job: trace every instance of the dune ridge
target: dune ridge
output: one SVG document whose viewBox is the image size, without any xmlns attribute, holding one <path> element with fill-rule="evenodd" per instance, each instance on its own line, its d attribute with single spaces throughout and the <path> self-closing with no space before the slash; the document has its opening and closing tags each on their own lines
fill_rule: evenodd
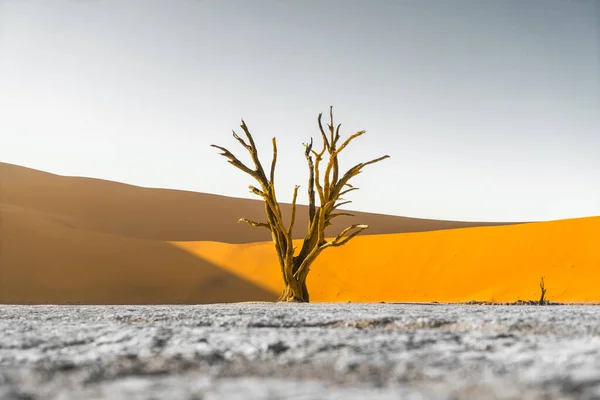
<svg viewBox="0 0 600 400">
<path fill-rule="evenodd" d="M 267 231 L 236 223 L 242 217 L 257 220 L 265 219 L 263 201 L 177 190 L 146 188 L 115 182 L 91 178 L 61 176 L 10 164 L 0 163 L 0 203 L 30 209 L 47 214 L 77 229 L 107 233 L 136 238 L 169 241 L 216 241 L 230 243 L 247 243 L 270 240 L 270 235 Z M 369 234 L 415 232 L 473 226 L 506 225 L 511 223 L 442 221 L 376 214 L 351 211 L 357 221 L 370 225 Z M 299 206 L 296 222 L 297 227 L 308 225 L 307 206 Z M 336 222 L 335 227 L 343 226 L 353 220 L 341 216 Z M 291 208 L 290 204 L 282 204 L 282 211 L 287 217 Z M 299 228 L 296 233 L 299 239 L 303 234 Z"/>
</svg>

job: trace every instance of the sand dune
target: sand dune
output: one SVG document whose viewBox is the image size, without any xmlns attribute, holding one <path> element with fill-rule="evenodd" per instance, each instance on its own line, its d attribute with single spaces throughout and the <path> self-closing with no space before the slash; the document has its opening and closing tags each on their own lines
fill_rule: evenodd
<svg viewBox="0 0 600 400">
<path fill-rule="evenodd" d="M 86 303 L 90 304 L 201 303 L 275 299 L 280 289 L 280 275 L 275 265 L 272 244 L 257 242 L 266 239 L 266 231 L 236 223 L 240 216 L 259 219 L 264 212 L 262 202 L 191 192 L 144 188 L 96 179 L 64 177 L 0 162 L 0 303 Z M 357 212 L 356 221 L 371 224 L 370 235 L 357 238 L 347 246 L 326 252 L 314 267 L 309 282 L 313 301 L 451 301 L 486 300 L 500 301 L 537 298 L 539 276 L 546 275 L 549 299 L 563 301 L 600 301 L 600 295 L 595 286 L 600 265 L 600 254 L 593 239 L 600 234 L 600 219 L 596 218 L 516 225 L 462 228 L 481 224 L 415 219 Z M 307 221 L 303 215 L 297 226 Z"/>
<path fill-rule="evenodd" d="M 539 299 L 539 277 L 545 276 L 547 296 L 551 301 L 574 302 L 600 302 L 598 283 L 600 276 L 600 248 L 597 241 L 600 236 L 600 217 L 587 218 L 498 227 L 482 227 L 418 233 L 366 236 L 358 237 L 344 247 L 328 250 L 317 260 L 308 279 L 311 301 L 395 302 L 410 301 L 431 301 L 448 302 L 478 300 L 498 302 Z M 176 244 L 193 254 L 199 255 L 241 277 L 274 292 L 281 291 L 280 275 L 271 243 L 237 245 L 186 242 Z"/>
<path fill-rule="evenodd" d="M 77 229 L 113 234 L 134 238 L 170 241 L 216 241 L 230 243 L 246 243 L 270 240 L 270 234 L 265 230 L 253 228 L 236 222 L 241 217 L 264 221 L 264 207 L 262 201 L 183 191 L 145 188 L 96 179 L 61 176 L 0 162 L 0 203 L 16 206 L 44 213 L 61 222 Z M 370 225 L 369 234 L 427 231 L 471 226 L 496 225 L 492 223 L 441 221 L 356 212 L 355 221 Z M 296 227 L 308 225 L 306 207 L 302 206 L 298 212 Z M 336 222 L 337 227 L 347 224 L 350 220 L 340 217 Z M 290 205 L 281 205 L 285 215 L 289 212 Z M 302 229 L 296 229 L 298 239 L 302 236 Z"/>
<path fill-rule="evenodd" d="M 243 243 L 268 239 L 264 231 L 236 223 L 241 216 L 259 219 L 264 212 L 262 202 L 184 191 L 150 189 L 95 179 L 61 176 L 0 162 L 0 303 L 86 303 L 90 304 L 199 303 L 276 299 L 275 293 L 253 284 L 197 255 L 192 255 L 172 245 L 167 241 L 204 240 Z M 372 224 L 375 233 L 448 228 L 466 224 L 424 220 L 361 213 L 362 220 Z"/>
</svg>

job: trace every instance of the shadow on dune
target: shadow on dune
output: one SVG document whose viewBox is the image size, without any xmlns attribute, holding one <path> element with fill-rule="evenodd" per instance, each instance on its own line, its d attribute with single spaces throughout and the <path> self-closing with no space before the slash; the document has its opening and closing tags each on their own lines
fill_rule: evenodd
<svg viewBox="0 0 600 400">
<path fill-rule="evenodd" d="M 276 295 L 258 287 L 214 265 L 200 257 L 196 257 L 165 242 L 136 239 L 114 235 L 76 230 L 55 221 L 52 216 L 12 206 L 3 206 L 0 210 L 0 302 L 16 304 L 40 303 L 53 304 L 182 304 L 248 301 L 272 301 L 276 299 Z"/>
</svg>

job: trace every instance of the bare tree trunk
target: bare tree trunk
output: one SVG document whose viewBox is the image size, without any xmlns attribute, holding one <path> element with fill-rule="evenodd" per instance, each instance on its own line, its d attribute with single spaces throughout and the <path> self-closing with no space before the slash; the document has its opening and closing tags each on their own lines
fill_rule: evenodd
<svg viewBox="0 0 600 400">
<path fill-rule="evenodd" d="M 281 295 L 278 300 L 278 302 L 295 302 L 304 303 L 309 301 L 305 298 L 298 285 L 292 285 L 288 284 L 284 289 Z"/>
<path fill-rule="evenodd" d="M 294 257 L 292 262 L 293 264 L 291 268 L 286 268 L 284 265 L 284 271 L 293 271 L 289 277 L 284 273 L 284 288 L 278 300 L 281 302 L 309 302 L 309 295 L 306 283 L 307 275 L 303 274 L 295 277 L 295 275 L 299 268 L 302 260 L 298 257 Z"/>
<path fill-rule="evenodd" d="M 277 301 L 282 302 L 302 302 L 309 303 L 309 296 L 305 278 L 300 281 L 294 278 L 292 281 L 286 283 L 282 293 Z"/>
<path fill-rule="evenodd" d="M 306 283 L 306 278 L 302 283 L 302 294 L 305 301 L 308 302 L 310 301 L 309 295 Z"/>
</svg>

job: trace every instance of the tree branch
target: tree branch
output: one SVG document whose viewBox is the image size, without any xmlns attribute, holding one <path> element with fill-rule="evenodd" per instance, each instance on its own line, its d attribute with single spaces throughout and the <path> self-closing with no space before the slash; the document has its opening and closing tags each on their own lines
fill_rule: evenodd
<svg viewBox="0 0 600 400">
<path fill-rule="evenodd" d="M 334 162 L 332 185 L 338 184 L 337 183 L 339 176 L 339 165 L 337 157 L 335 157 Z M 333 143 L 332 148 L 335 152 L 336 148 L 336 145 L 339 139 L 340 139 L 340 135 L 339 131 L 341 126 L 339 123 L 336 129 L 335 137 Z"/>
<path fill-rule="evenodd" d="M 221 150 L 220 156 L 221 155 L 229 159 L 229 163 L 251 176 L 257 179 L 257 175 L 255 171 L 251 169 L 244 164 L 235 156 L 228 150 L 226 148 L 212 144 L 211 147 L 217 148 L 217 149 Z"/>
<path fill-rule="evenodd" d="M 356 215 L 349 213 L 343 212 L 341 213 L 333 213 L 328 216 L 328 221 L 330 221 L 335 218 L 341 216 L 346 216 L 353 217 Z"/>
<path fill-rule="evenodd" d="M 325 149 L 330 149 L 330 143 L 329 143 L 323 127 L 322 124 L 321 119 L 322 121 L 322 113 L 320 113 L 318 117 L 318 123 L 319 127 L 325 147 L 323 151 L 324 154 Z"/>
<path fill-rule="evenodd" d="M 255 187 L 251 185 L 249 187 L 250 192 L 261 197 L 266 198 L 266 194 L 262 191 Z"/>
<path fill-rule="evenodd" d="M 268 223 L 257 222 L 244 218 L 240 218 L 238 221 L 238 223 L 244 222 L 253 227 L 259 227 L 266 228 L 270 230 L 272 229 Z"/>
<path fill-rule="evenodd" d="M 235 131 L 232 131 L 234 138 L 239 142 L 240 142 L 243 147 L 247 149 L 246 150 L 250 152 L 252 151 L 252 147 L 245 142 L 242 138 L 237 135 Z"/>
<path fill-rule="evenodd" d="M 314 178 L 315 184 L 320 201 L 320 204 L 323 205 L 326 201 L 325 194 L 322 186 L 320 182 L 320 171 L 319 166 L 322 159 L 322 157 L 321 159 L 322 154 L 317 154 L 314 166 Z"/>
<path fill-rule="evenodd" d="M 335 139 L 334 142 L 336 142 L 340 139 L 340 135 L 339 131 L 340 131 L 341 124 L 338 124 L 337 128 L 336 129 Z"/>
<path fill-rule="evenodd" d="M 313 143 L 312 137 L 309 144 L 305 144 L 305 157 L 307 161 L 309 169 L 308 191 L 309 205 L 309 227 L 312 222 L 315 216 L 316 205 L 315 204 L 315 193 L 314 189 L 315 185 L 314 172 L 314 165 L 313 160 L 311 154 Z"/>
<path fill-rule="evenodd" d="M 367 229 L 368 225 L 355 224 L 343 230 L 333 241 L 329 242 L 322 246 L 322 248 L 331 247 L 337 247 L 341 246 L 345 244 L 361 232 Z M 353 229 L 358 229 L 348 236 L 344 236 Z"/>
<path fill-rule="evenodd" d="M 249 150 L 250 154 L 256 169 L 256 173 L 258 177 L 257 180 L 259 180 L 266 190 L 267 182 L 263 167 L 259 160 L 258 151 L 256 145 L 252 136 L 248 128 L 243 119 L 242 118 L 242 122 L 240 126 L 244 132 L 249 142 L 250 149 Z"/>
<path fill-rule="evenodd" d="M 390 157 L 386 155 L 369 161 L 368 162 L 360 163 L 349 169 L 339 181 L 336 186 L 334 193 L 337 196 L 339 196 L 339 193 L 343 187 L 347 185 L 352 188 L 352 185 L 349 185 L 348 182 L 351 178 L 359 174 L 364 167 L 381 161 Z"/>
<path fill-rule="evenodd" d="M 358 137 L 362 135 L 367 132 L 364 130 L 360 131 L 359 131 L 347 138 L 344 142 L 340 147 L 336 149 L 335 153 L 336 157 L 344 148 L 348 146 L 351 141 Z"/>
<path fill-rule="evenodd" d="M 300 186 L 296 185 L 294 189 L 293 199 L 291 205 L 292 209 L 291 214 L 290 225 L 288 231 L 288 235 L 290 235 L 290 239 L 292 234 L 292 233 L 296 215 L 296 202 L 297 198 L 298 190 Z"/>
<path fill-rule="evenodd" d="M 332 211 L 344 205 L 352 203 L 352 201 L 348 200 L 347 201 L 343 201 L 337 204 L 332 207 Z M 339 198 L 338 197 L 338 201 L 343 199 Z"/>
<path fill-rule="evenodd" d="M 360 190 L 358 189 L 360 188 L 354 187 L 347 189 L 343 191 L 338 194 L 340 197 L 346 194 L 356 190 Z"/>
<path fill-rule="evenodd" d="M 274 186 L 274 180 L 276 163 L 277 159 L 277 148 L 276 139 L 274 136 L 272 139 L 273 153 L 273 157 L 271 165 L 270 174 L 270 181 Z"/>
</svg>

